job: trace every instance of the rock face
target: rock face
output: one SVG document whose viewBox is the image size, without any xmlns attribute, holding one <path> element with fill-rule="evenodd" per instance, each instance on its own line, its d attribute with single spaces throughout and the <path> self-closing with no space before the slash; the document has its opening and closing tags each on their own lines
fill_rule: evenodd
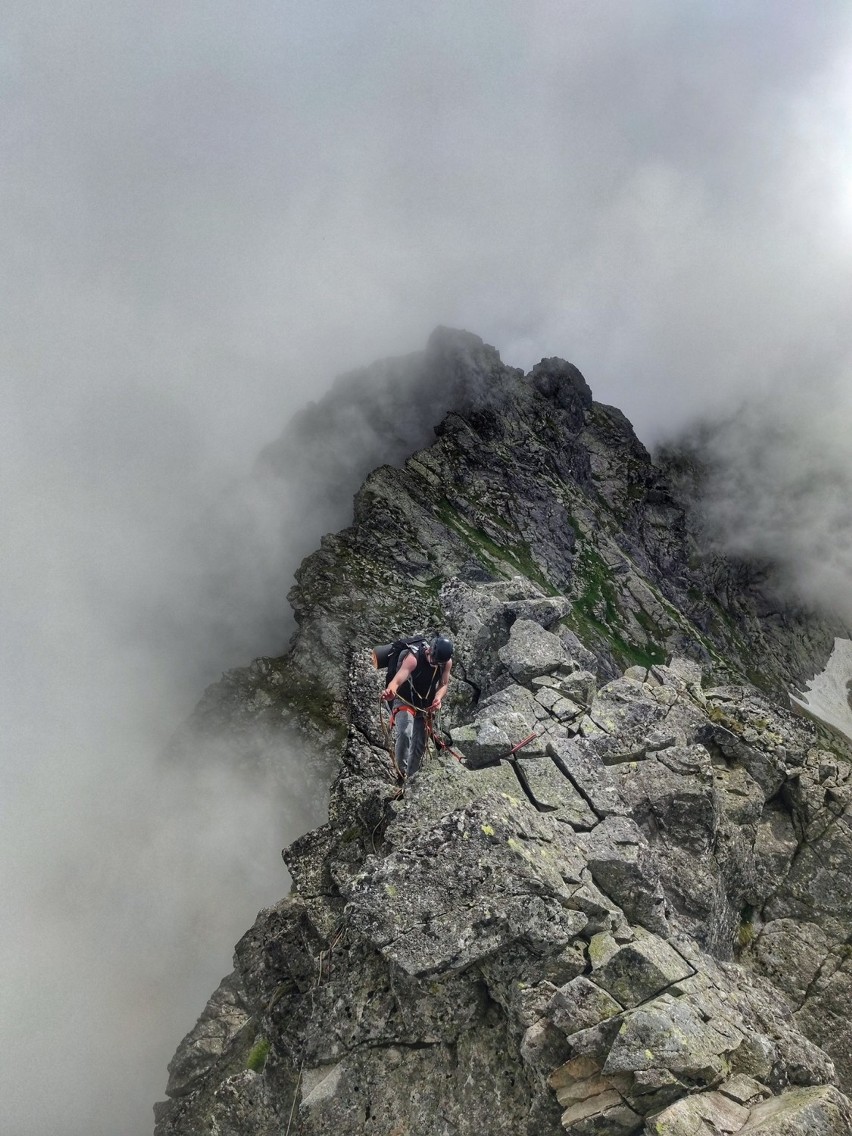
<svg viewBox="0 0 852 1136">
<path fill-rule="evenodd" d="M 852 1133 L 852 1026 L 849 1022 L 852 837 L 848 747 L 779 704 L 778 691 L 821 667 L 839 630 L 778 607 L 768 616 L 741 572 L 690 544 L 685 512 L 619 412 L 596 404 L 576 367 L 551 358 L 523 377 L 473 337 L 444 333 L 441 359 L 476 360 L 475 394 L 440 423 L 437 440 L 398 469 L 377 468 L 357 496 L 354 523 L 304 562 L 291 598 L 301 627 L 286 657 L 260 661 L 208 691 L 194 726 L 241 729 L 247 716 L 285 720 L 334 771 L 328 823 L 285 849 L 293 893 L 261 915 L 236 947 L 235 965 L 170 1064 L 169 1101 L 156 1107 L 157 1136 L 361 1136 L 470 1136 L 761 1133 L 767 1136 Z M 456 641 L 456 677 L 441 723 L 457 754 L 438 748 L 402 793 L 392 774 L 376 701 L 383 682 L 370 665 L 371 644 L 438 627 Z"/>
</svg>

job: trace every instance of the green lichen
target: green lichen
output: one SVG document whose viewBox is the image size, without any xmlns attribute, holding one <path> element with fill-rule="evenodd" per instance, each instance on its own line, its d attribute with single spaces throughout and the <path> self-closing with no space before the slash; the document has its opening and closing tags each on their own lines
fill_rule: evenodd
<svg viewBox="0 0 852 1136">
<path fill-rule="evenodd" d="M 707 716 L 711 721 L 719 725 L 740 737 L 747 727 L 743 722 L 733 717 L 719 706 L 715 704 L 710 704 L 706 709 Z"/>
<path fill-rule="evenodd" d="M 248 1055 L 246 1062 L 246 1067 L 250 1070 L 258 1073 L 262 1071 L 265 1065 L 270 1049 L 270 1043 L 268 1039 L 264 1037 L 260 1037 L 255 1043 Z"/>
<path fill-rule="evenodd" d="M 502 791 L 500 791 L 500 795 L 506 800 L 510 802 L 514 806 L 518 806 L 522 804 L 521 800 L 518 798 Z M 501 818 L 505 821 L 507 818 Z"/>
<path fill-rule="evenodd" d="M 610 936 L 605 933 L 600 933 L 592 936 L 587 949 L 588 957 L 593 966 L 597 963 L 603 963 L 608 956 L 608 944 L 610 940 Z"/>
<path fill-rule="evenodd" d="M 452 503 L 446 498 L 441 498 L 433 506 L 439 518 L 444 525 L 462 539 L 487 570 L 499 577 L 509 578 L 519 573 L 534 582 L 544 590 L 546 594 L 557 595 L 558 591 L 544 573 L 536 561 L 528 544 L 502 521 L 500 526 L 506 530 L 506 539 L 498 542 L 481 527 L 467 520 L 461 513 L 457 505 Z"/>
<path fill-rule="evenodd" d="M 444 582 L 444 576 L 436 575 L 421 581 L 415 579 L 411 581 L 412 586 L 429 594 L 437 599 Z"/>
<path fill-rule="evenodd" d="M 636 665 L 647 667 L 667 661 L 666 649 L 655 640 L 660 631 L 646 614 L 646 623 L 637 617 L 646 633 L 645 641 L 640 643 L 627 637 L 628 630 L 613 575 L 591 540 L 585 538 L 580 545 L 575 561 L 574 595 L 571 614 L 563 621 L 586 643 L 607 648 L 621 667 Z"/>
</svg>

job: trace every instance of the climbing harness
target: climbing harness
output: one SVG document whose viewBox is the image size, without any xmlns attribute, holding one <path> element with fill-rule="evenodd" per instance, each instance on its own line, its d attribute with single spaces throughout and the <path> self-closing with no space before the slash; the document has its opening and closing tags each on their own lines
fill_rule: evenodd
<svg viewBox="0 0 852 1136">
<path fill-rule="evenodd" d="M 383 731 L 389 740 L 389 749 L 391 753 L 392 763 L 401 778 L 402 775 L 397 766 L 392 748 L 392 739 L 390 733 L 394 726 L 397 716 L 401 713 L 407 713 L 413 716 L 420 714 L 424 719 L 427 742 L 432 741 L 438 750 L 449 752 L 460 762 L 464 762 L 464 756 L 454 749 L 441 737 L 436 728 L 436 722 L 437 712 L 427 709 L 420 709 L 397 694 L 396 698 L 400 704 L 392 708 L 389 712 L 389 718 L 386 727 L 381 712 L 385 700 L 380 697 L 380 719 L 382 723 Z"/>
</svg>

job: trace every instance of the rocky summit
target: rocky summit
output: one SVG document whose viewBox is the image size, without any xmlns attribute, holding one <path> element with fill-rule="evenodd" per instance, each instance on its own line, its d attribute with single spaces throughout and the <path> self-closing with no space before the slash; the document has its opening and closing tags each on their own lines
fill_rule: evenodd
<svg viewBox="0 0 852 1136">
<path fill-rule="evenodd" d="M 286 654 L 232 673 L 207 691 L 188 729 L 226 744 L 249 771 L 258 739 L 328 771 L 329 821 L 285 850 L 292 892 L 260 916 L 236 946 L 235 963 L 169 1064 L 168 1101 L 156 1106 L 156 1136 L 550 1136 L 562 1132 L 585 1136 L 836 1136 L 852 1132 L 852 953 L 852 751 L 843 735 L 792 713 L 786 690 L 814 678 L 847 628 L 790 606 L 772 585 L 768 566 L 734 562 L 702 542 L 700 495 L 687 497 L 673 459 L 657 466 L 618 410 L 596 403 L 582 374 L 568 362 L 546 358 L 527 375 L 503 365 L 496 351 L 467 333 L 438 330 L 422 356 L 379 368 L 381 383 L 337 387 L 327 421 L 331 449 L 345 447 L 354 412 L 375 423 L 389 395 L 424 416 L 438 406 L 432 443 L 371 472 L 355 496 L 354 521 L 303 561 L 290 597 L 299 628 Z M 455 640 L 454 682 L 438 723 L 449 749 L 433 745 L 423 769 L 401 790 L 392 772 L 370 649 L 399 635 L 440 630 Z M 271 453 L 286 465 L 286 438 Z"/>
</svg>

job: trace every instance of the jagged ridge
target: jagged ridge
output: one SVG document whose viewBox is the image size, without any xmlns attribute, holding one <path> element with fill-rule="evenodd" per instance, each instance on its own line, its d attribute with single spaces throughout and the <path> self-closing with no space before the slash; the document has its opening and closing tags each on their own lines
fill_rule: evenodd
<svg viewBox="0 0 852 1136">
<path fill-rule="evenodd" d="M 849 1105 L 831 1088 L 832 1064 L 790 1021 L 790 1011 L 848 1072 L 849 1034 L 820 1026 L 843 984 L 850 856 L 844 823 L 847 769 L 841 758 L 817 746 L 813 728 L 774 707 L 742 681 L 748 671 L 776 691 L 831 646 L 829 629 L 781 609 L 770 619 L 718 558 L 706 562 L 689 542 L 683 510 L 620 412 L 595 404 L 579 371 L 559 360 L 545 360 L 526 380 L 473 337 L 458 338 L 477 359 L 478 399 L 443 422 L 437 442 L 398 469 L 379 468 L 357 496 L 354 524 L 304 563 L 293 599 L 301 630 L 288 657 L 263 664 L 290 719 L 317 730 L 339 764 L 327 825 L 288 850 L 295 894 L 262 916 L 237 948 L 237 969 L 172 1063 L 171 1105 L 160 1108 L 158 1133 L 330 1132 L 559 1132 L 561 1122 L 575 1132 L 689 1131 L 705 1112 L 733 1133 L 748 1123 L 766 1132 L 849 1131 Z M 376 681 L 365 648 L 401 630 L 433 624 L 453 630 L 467 674 L 483 693 L 477 705 L 457 687 L 448 720 L 474 765 L 535 728 L 542 734 L 523 756 L 526 786 L 507 765 L 469 770 L 437 757 L 396 802 L 375 714 Z M 262 1069 L 239 1069 L 259 1033 L 271 1046 Z M 775 990 L 729 960 L 741 952 L 750 969 L 775 979 Z M 672 653 L 692 659 L 662 666 Z"/>
</svg>

